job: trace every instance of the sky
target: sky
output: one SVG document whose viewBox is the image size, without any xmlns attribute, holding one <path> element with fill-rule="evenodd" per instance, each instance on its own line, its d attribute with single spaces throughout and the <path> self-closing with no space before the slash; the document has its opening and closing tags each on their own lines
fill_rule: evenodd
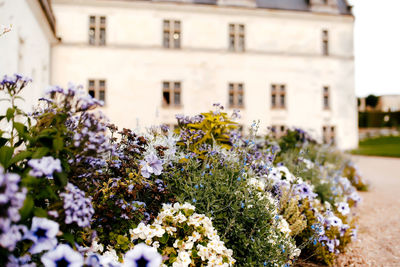
<svg viewBox="0 0 400 267">
<path fill-rule="evenodd" d="M 354 43 L 355 41 L 355 74 L 356 92 L 357 96 L 365 96 L 369 94 L 381 95 L 386 94 L 400 94 L 400 0 L 349 0 L 348 2 L 354 6 L 355 24 Z"/>
</svg>

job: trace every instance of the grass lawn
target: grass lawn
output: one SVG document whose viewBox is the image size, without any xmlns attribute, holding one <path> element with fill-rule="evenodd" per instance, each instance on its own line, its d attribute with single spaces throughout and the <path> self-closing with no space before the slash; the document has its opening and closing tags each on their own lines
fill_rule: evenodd
<svg viewBox="0 0 400 267">
<path fill-rule="evenodd" d="M 392 135 L 388 137 L 379 137 L 375 138 L 367 139 L 360 141 L 358 149 L 351 151 L 352 154 L 366 155 L 377 156 L 396 157 L 400 157 L 400 136 L 393 137 Z"/>
</svg>

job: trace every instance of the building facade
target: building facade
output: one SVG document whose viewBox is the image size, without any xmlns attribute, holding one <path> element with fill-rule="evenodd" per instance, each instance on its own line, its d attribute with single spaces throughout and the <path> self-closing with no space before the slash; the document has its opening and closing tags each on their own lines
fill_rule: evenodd
<svg viewBox="0 0 400 267">
<path fill-rule="evenodd" d="M 0 24 L 5 25 L 11 25 L 11 31 L 0 37 L 0 74 L 1 78 L 5 75 L 12 75 L 15 73 L 20 73 L 31 78 L 34 81 L 29 88 L 23 91 L 24 102 L 20 102 L 21 106 L 28 111 L 38 98 L 42 96 L 45 89 L 49 86 L 51 78 L 51 47 L 58 42 L 55 33 L 55 20 L 49 0 L 0 0 Z M 1 102 L 0 108 L 2 111 L 5 107 L 5 102 Z"/>
<path fill-rule="evenodd" d="M 165 1 L 107 0 L 53 0 L 52 5 L 57 22 L 56 32 L 61 41 L 51 48 L 51 83 L 65 86 L 70 81 L 84 85 L 92 96 L 105 101 L 104 111 L 113 122 L 122 127 L 137 128 L 165 123 L 171 125 L 176 123 L 175 114 L 193 115 L 211 109 L 213 103 L 220 102 L 229 112 L 236 108 L 241 110 L 240 124 L 247 127 L 255 120 L 260 120 L 260 133 L 265 133 L 270 126 L 279 134 L 289 127 L 300 127 L 311 132 L 315 137 L 326 142 L 334 142 L 342 149 L 357 147 L 357 114 L 354 84 L 353 29 L 354 18 L 345 0 L 187 0 Z"/>
</svg>

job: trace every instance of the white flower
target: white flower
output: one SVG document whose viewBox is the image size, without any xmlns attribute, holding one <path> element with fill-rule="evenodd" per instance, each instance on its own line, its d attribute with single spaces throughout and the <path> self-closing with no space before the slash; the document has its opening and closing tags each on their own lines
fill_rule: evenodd
<svg viewBox="0 0 400 267">
<path fill-rule="evenodd" d="M 148 230 L 147 226 L 143 223 L 139 223 L 138 227 L 132 230 L 132 229 L 130 230 L 131 238 L 132 241 L 138 238 L 143 239 L 143 240 L 147 238 Z"/>
<path fill-rule="evenodd" d="M 289 226 L 289 225 L 286 220 L 282 218 L 283 219 L 279 220 L 278 227 L 279 230 L 285 234 L 288 235 L 290 234 L 291 230 Z"/>
<path fill-rule="evenodd" d="M 59 244 L 57 248 L 44 254 L 41 258 L 42 263 L 47 267 L 67 266 L 70 267 L 79 267 L 83 266 L 83 258 L 81 254 L 75 251 L 69 246 L 64 244 Z"/>
<path fill-rule="evenodd" d="M 133 249 L 127 252 L 124 257 L 124 262 L 123 267 L 138 267 L 142 266 L 153 267 L 158 267 L 160 266 L 162 262 L 162 258 L 155 248 L 151 247 L 148 246 L 143 243 L 141 243 L 137 245 Z"/>
<path fill-rule="evenodd" d="M 346 215 L 350 213 L 350 208 L 348 204 L 349 203 L 343 202 L 341 202 L 337 204 L 337 209 L 341 214 L 345 216 Z"/>
</svg>

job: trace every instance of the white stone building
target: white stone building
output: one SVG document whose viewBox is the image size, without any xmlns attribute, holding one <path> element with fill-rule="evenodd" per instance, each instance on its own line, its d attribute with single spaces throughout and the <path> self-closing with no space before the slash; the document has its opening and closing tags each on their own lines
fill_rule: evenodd
<svg viewBox="0 0 400 267">
<path fill-rule="evenodd" d="M 0 25 L 11 26 L 11 31 L 0 37 L 0 80 L 5 75 L 11 75 L 19 73 L 34 79 L 30 87 L 23 91 L 23 96 L 26 100 L 20 103 L 24 109 L 29 110 L 36 101 L 35 100 L 42 96 L 44 91 L 50 85 L 51 67 L 51 47 L 58 42 L 55 33 L 55 20 L 49 0 L 0 0 Z M 0 110 L 5 109 L 5 102 L 0 102 Z"/>
<path fill-rule="evenodd" d="M 210 110 L 215 102 L 221 103 L 230 111 L 236 108 L 241 110 L 242 117 L 240 123 L 247 127 L 255 120 L 260 120 L 261 132 L 266 132 L 268 126 L 273 126 L 278 133 L 287 127 L 300 127 L 327 141 L 335 140 L 339 147 L 345 149 L 357 146 L 357 108 L 354 83 L 353 27 L 354 19 L 345 0 L 169 0 L 149 1 L 125 0 L 52 0 L 53 10 L 57 21 L 56 32 L 61 41 L 52 48 L 51 83 L 65 86 L 70 81 L 85 86 L 93 96 L 105 100 L 104 111 L 114 123 L 122 127 L 136 128 L 163 123 L 175 125 L 175 114 L 191 115 Z"/>
</svg>

